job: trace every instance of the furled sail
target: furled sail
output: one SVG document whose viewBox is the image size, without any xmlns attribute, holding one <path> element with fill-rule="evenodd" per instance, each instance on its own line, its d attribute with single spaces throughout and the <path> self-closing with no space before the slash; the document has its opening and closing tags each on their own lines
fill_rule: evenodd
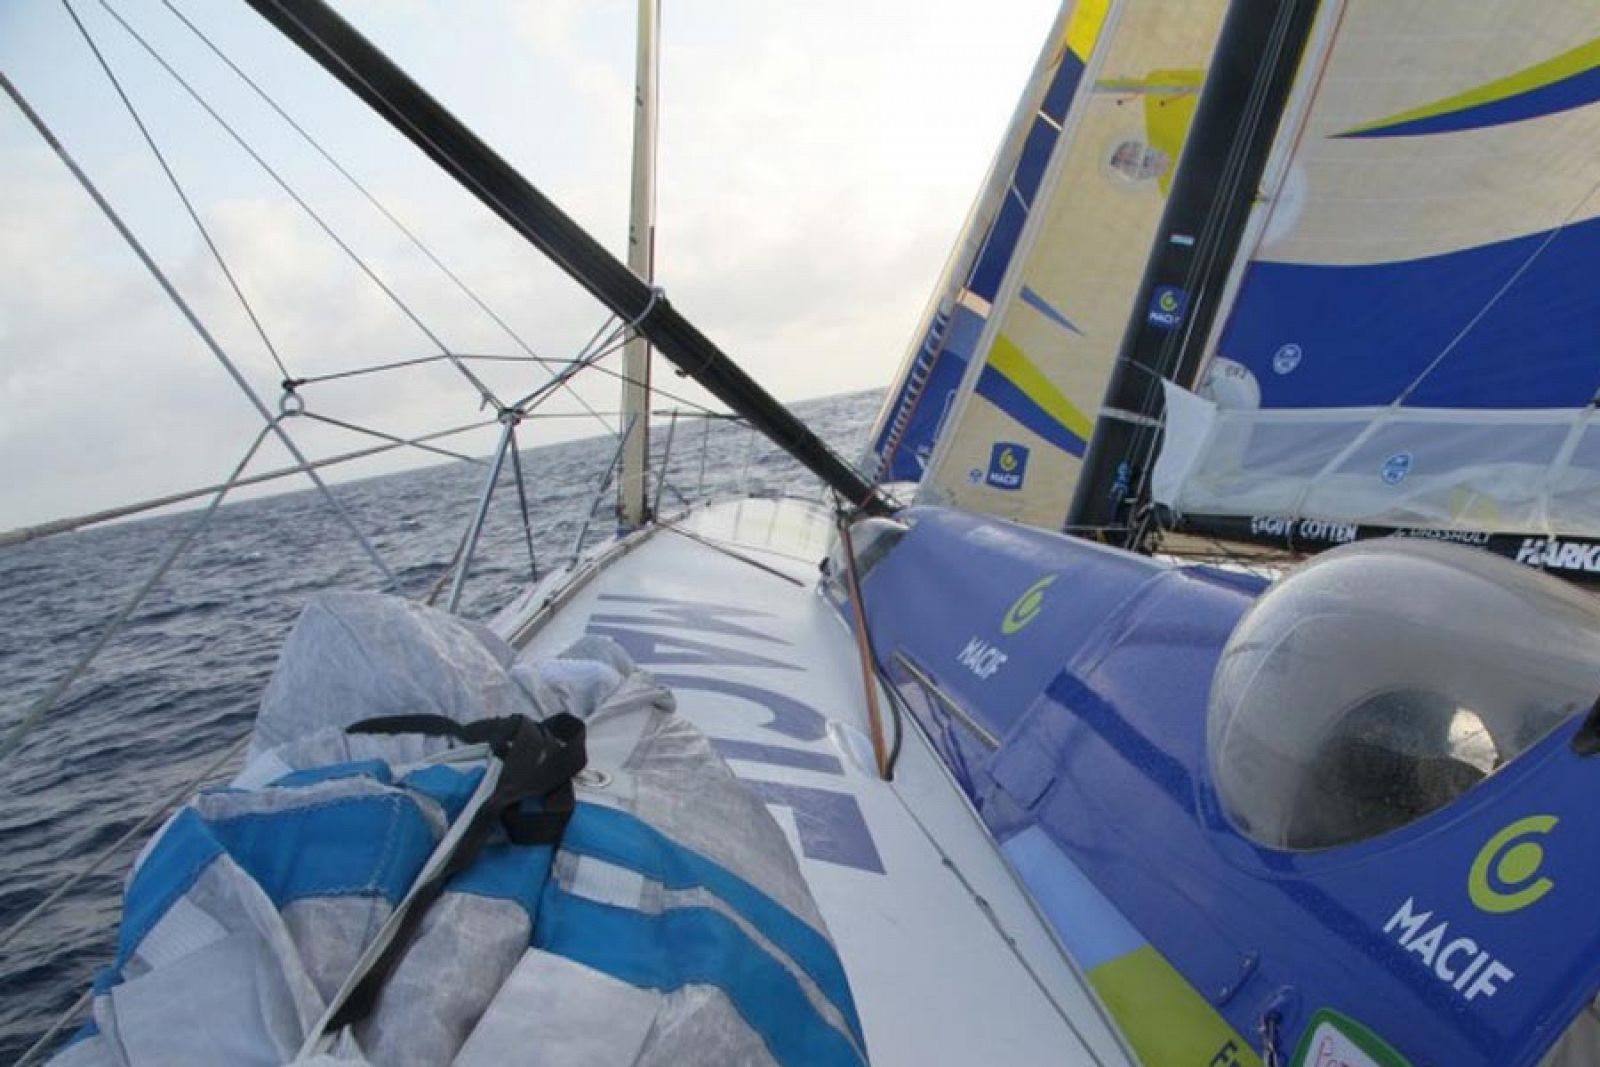
<svg viewBox="0 0 1600 1067">
<path fill-rule="evenodd" d="M 1069 109 L 1014 259 L 994 295 L 953 410 L 930 463 L 920 498 L 1057 529 L 1064 524 L 1088 438 L 1129 317 L 1227 5 L 1219 0 L 1123 0 L 1078 12 L 1067 37 L 1069 52 L 1086 64 L 1086 87 Z"/>
<path fill-rule="evenodd" d="M 1166 440 L 1153 483 L 1154 498 L 1192 516 L 1269 516 L 1366 526 L 1584 535 L 1600 534 L 1600 427 L 1591 420 L 1600 380 L 1600 291 L 1592 281 L 1600 245 L 1600 6 L 1544 0 L 1508 5 L 1352 0 L 1325 6 L 1250 229 L 1235 269 L 1197 397 L 1169 389 Z"/>
<path fill-rule="evenodd" d="M 1110 0 L 1065 0 L 979 195 L 974 203 L 890 393 L 878 417 L 864 466 L 874 482 L 919 482 L 996 295 L 1032 209 L 1069 108 L 1080 85 L 1086 61 Z"/>
</svg>

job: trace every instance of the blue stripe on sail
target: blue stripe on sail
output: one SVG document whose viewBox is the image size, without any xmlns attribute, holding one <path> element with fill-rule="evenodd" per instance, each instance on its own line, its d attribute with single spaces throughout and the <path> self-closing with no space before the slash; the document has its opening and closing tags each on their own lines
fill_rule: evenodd
<svg viewBox="0 0 1600 1067">
<path fill-rule="evenodd" d="M 983 251 L 972 272 L 967 288 L 989 302 L 994 301 L 1002 278 L 1011 260 L 1053 149 L 1059 137 L 1059 130 L 1044 118 L 1035 118 L 1026 138 L 1008 193 L 987 237 Z"/>
<path fill-rule="evenodd" d="M 1025 303 L 1034 308 L 1053 322 L 1074 334 L 1083 336 L 1083 332 L 1063 314 L 1057 310 L 1035 291 L 1027 286 L 1023 286 L 1019 298 Z"/>
<path fill-rule="evenodd" d="M 405 776 L 400 784 L 428 796 L 440 804 L 449 820 L 453 822 L 465 808 L 483 777 L 484 769 L 480 766 L 462 770 L 443 765 L 433 765 L 416 770 Z"/>
<path fill-rule="evenodd" d="M 986 365 L 980 374 L 975 393 L 993 403 L 1013 419 L 1048 442 L 1077 457 L 1083 457 L 1087 443 L 1055 418 L 991 365 Z"/>
<path fill-rule="evenodd" d="M 329 765 L 292 771 L 271 782 L 271 787 L 290 788 L 302 787 L 332 780 L 356 777 L 367 777 L 386 785 L 393 783 L 389 766 L 381 760 L 371 759 Z"/>
<path fill-rule="evenodd" d="M 550 846 L 514 845 L 504 842 L 486 845 L 468 868 L 452 878 L 447 885 L 447 890 L 516 903 L 524 911 L 531 924 L 537 920 L 540 900 L 549 878 L 553 860 L 553 850 Z"/>
<path fill-rule="evenodd" d="M 1054 120 L 1058 126 L 1062 125 L 1085 68 L 1083 61 L 1069 49 L 1063 49 L 1062 59 L 1057 69 L 1040 110 Z"/>
<path fill-rule="evenodd" d="M 1052 152 L 1059 137 L 1059 130 L 1042 119 L 1036 119 L 1024 143 L 1012 181 L 1013 188 L 1030 210 L 1034 203 Z"/>
<path fill-rule="evenodd" d="M 144 938 L 177 900 L 191 888 L 200 875 L 224 850 L 204 822 L 191 808 L 185 808 L 176 815 L 133 876 L 125 895 L 123 920 L 120 932 L 115 968 L 118 972 L 133 955 Z M 121 978 L 113 972 L 106 984 L 113 984 Z"/>
<path fill-rule="evenodd" d="M 724 901 L 806 972 L 847 1021 L 858 1042 L 864 1040 L 842 964 L 828 939 L 756 888 L 719 865 L 675 843 L 645 823 L 626 813 L 595 805 L 579 805 L 563 837 L 562 848 L 575 854 L 589 856 L 634 870 L 673 889 L 706 888 Z"/>
<path fill-rule="evenodd" d="M 861 1065 L 864 1061 L 846 1037 L 820 1016 L 793 975 L 746 936 L 732 920 L 709 908 L 673 908 L 655 916 L 584 900 L 551 887 L 540 916 L 535 945 L 637 986 L 670 992 L 690 984 L 711 984 L 722 991 L 780 1065 Z"/>
<path fill-rule="evenodd" d="M 985 320 L 965 305 L 957 305 L 945 331 L 944 345 L 905 429 L 895 452 L 879 475 L 881 481 L 920 481 L 936 437 L 945 418 L 953 396 L 959 387 Z"/>
<path fill-rule="evenodd" d="M 403 897 L 435 845 L 433 830 L 411 798 L 395 794 L 346 798 L 297 809 L 242 815 L 209 824 L 210 834 L 280 908 L 295 900 L 323 896 L 380 896 L 395 904 Z"/>
<path fill-rule="evenodd" d="M 1600 66 L 1564 79 L 1507 97 L 1411 120 L 1354 130 L 1338 135 L 1345 138 L 1385 138 L 1454 132 L 1519 122 L 1585 106 L 1600 100 Z"/>
<path fill-rule="evenodd" d="M 979 259 L 973 270 L 968 286 L 971 291 L 991 303 L 996 296 L 1001 279 L 1014 251 L 1027 216 L 1027 211 L 1018 199 L 1008 192 L 1001 209 L 997 214 Z"/>
<path fill-rule="evenodd" d="M 1373 406 L 1391 403 L 1453 343 L 1449 352 L 1408 397 L 1408 406 L 1448 408 L 1567 408 L 1587 406 L 1600 386 L 1600 300 L 1594 279 L 1600 263 L 1600 220 L 1593 219 L 1566 227 L 1553 237 L 1547 232 L 1415 260 L 1356 266 L 1307 265 L 1258 261 L 1249 265 L 1239 298 L 1219 346 L 1220 354 L 1249 366 L 1258 379 L 1264 408 Z M 1274 370 L 1274 355 L 1288 345 L 1299 346 L 1297 361 L 1280 361 L 1284 374 Z M 1456 339 L 1480 311 L 1482 316 L 1463 337 Z"/>
</svg>

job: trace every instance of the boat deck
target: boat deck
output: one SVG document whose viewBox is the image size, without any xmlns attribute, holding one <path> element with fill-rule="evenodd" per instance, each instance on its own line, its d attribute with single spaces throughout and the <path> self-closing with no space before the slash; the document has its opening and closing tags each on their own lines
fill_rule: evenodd
<svg viewBox="0 0 1600 1067">
<path fill-rule="evenodd" d="M 589 565 L 559 598 L 537 588 L 497 621 L 531 657 L 553 655 L 586 633 L 609 635 L 676 691 L 679 710 L 710 736 L 737 775 L 762 796 L 786 833 L 843 958 L 864 1025 L 870 1058 L 877 1064 L 1132 1064 L 1100 1005 L 1017 884 L 992 841 L 908 716 L 894 783 L 882 783 L 874 772 L 857 647 L 851 633 L 814 585 L 829 529 L 825 512 L 798 501 L 749 500 L 707 508 L 678 526 L 661 527 L 623 542 Z M 880 689 L 880 704 L 889 715 L 889 696 Z"/>
</svg>

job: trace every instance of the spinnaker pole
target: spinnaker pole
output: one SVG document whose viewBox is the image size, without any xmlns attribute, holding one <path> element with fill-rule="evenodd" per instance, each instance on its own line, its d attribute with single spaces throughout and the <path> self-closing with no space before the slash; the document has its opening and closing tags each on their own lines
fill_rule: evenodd
<svg viewBox="0 0 1600 1067">
<path fill-rule="evenodd" d="M 635 275 L 654 284 L 655 205 L 655 182 L 660 0 L 639 0 L 633 136 L 632 189 L 628 239 L 628 265 Z M 623 357 L 622 405 L 623 425 L 629 428 L 622 449 L 618 518 L 622 528 L 634 529 L 650 518 L 647 497 L 649 452 L 650 342 L 644 335 L 636 335 L 625 347 Z"/>
<path fill-rule="evenodd" d="M 500 156 L 321 0 L 246 0 L 253 9 L 423 151 L 485 205 L 624 321 L 635 324 L 657 351 L 858 508 L 874 515 L 893 510 L 875 488 L 669 304 L 667 298 L 607 251 Z"/>
</svg>

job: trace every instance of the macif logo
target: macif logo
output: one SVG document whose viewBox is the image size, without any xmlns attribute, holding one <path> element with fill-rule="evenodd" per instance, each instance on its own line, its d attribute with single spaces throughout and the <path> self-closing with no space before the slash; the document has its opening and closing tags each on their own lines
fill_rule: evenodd
<svg viewBox="0 0 1600 1067">
<path fill-rule="evenodd" d="M 1187 308 L 1188 296 L 1186 289 L 1174 286 L 1161 286 L 1156 289 L 1147 315 L 1147 321 L 1152 325 L 1169 330 L 1176 329 L 1182 322 Z"/>
<path fill-rule="evenodd" d="M 997 442 L 992 449 L 986 480 L 988 485 L 1004 490 L 1013 491 L 1020 489 L 1024 480 L 1029 454 L 1029 449 L 1019 443 Z"/>
</svg>

